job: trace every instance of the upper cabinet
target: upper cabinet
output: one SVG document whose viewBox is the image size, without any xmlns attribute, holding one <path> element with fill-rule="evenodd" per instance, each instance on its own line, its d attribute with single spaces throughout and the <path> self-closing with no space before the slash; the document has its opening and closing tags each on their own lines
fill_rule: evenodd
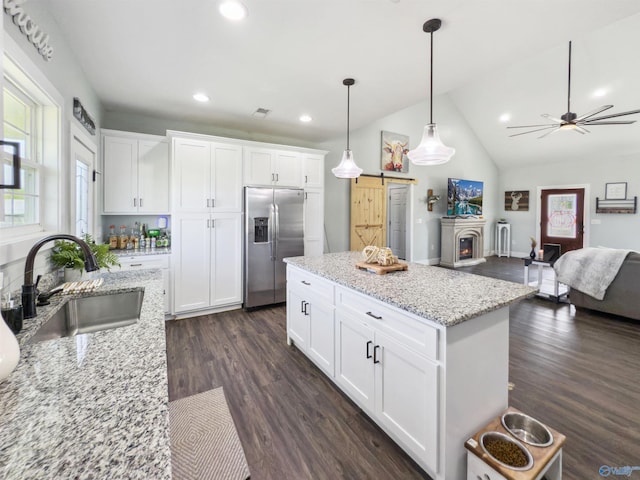
<svg viewBox="0 0 640 480">
<path fill-rule="evenodd" d="M 174 137 L 172 141 L 173 153 L 173 175 L 174 191 L 173 209 L 176 213 L 180 212 L 225 213 L 240 213 L 242 209 L 242 146 L 196 139 Z"/>
<path fill-rule="evenodd" d="M 168 143 L 164 137 L 103 130 L 103 153 L 104 213 L 113 214 L 169 214 L 169 166 Z"/>
<path fill-rule="evenodd" d="M 304 188 L 324 188 L 324 155 L 304 153 L 302 156 L 303 166 L 303 184 Z"/>
<path fill-rule="evenodd" d="M 244 185 L 265 186 L 294 187 L 299 188 L 303 187 L 302 168 L 301 156 L 299 152 L 256 147 L 250 146 L 244 146 Z"/>
</svg>

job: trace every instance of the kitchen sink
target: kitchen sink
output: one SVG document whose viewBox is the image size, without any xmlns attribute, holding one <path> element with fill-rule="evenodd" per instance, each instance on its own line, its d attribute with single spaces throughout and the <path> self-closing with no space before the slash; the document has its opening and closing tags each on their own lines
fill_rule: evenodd
<svg viewBox="0 0 640 480">
<path fill-rule="evenodd" d="M 144 288 L 139 288 L 132 291 L 111 293 L 74 298 L 69 300 L 48 320 L 43 324 L 29 340 L 28 343 L 35 343 L 48 340 L 128 326 L 134 324 L 139 320 L 144 292 Z"/>
</svg>

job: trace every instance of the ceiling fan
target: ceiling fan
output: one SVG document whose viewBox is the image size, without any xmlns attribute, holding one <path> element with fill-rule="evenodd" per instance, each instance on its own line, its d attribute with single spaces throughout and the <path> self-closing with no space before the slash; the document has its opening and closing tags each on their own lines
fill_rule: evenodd
<svg viewBox="0 0 640 480">
<path fill-rule="evenodd" d="M 561 130 L 573 130 L 581 134 L 590 133 L 584 126 L 603 125 L 618 125 L 635 123 L 635 120 L 617 121 L 604 121 L 612 118 L 639 113 L 640 109 L 594 117 L 598 114 L 613 107 L 613 105 L 605 105 L 587 113 L 579 116 L 571 111 L 570 103 L 571 83 L 571 40 L 569 46 L 568 90 L 567 99 L 567 112 L 558 118 L 552 116 L 548 114 L 542 114 L 543 117 L 555 123 L 534 125 L 511 126 L 505 127 L 510 129 L 519 128 L 533 128 L 535 129 L 510 135 L 510 137 L 548 130 L 548 131 L 537 138 L 541 138 Z"/>
</svg>

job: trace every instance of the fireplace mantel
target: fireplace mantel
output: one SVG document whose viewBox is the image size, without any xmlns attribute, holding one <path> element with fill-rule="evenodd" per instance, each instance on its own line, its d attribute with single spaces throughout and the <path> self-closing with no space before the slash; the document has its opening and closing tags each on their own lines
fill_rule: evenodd
<svg viewBox="0 0 640 480">
<path fill-rule="evenodd" d="M 485 262 L 484 253 L 484 226 L 486 222 L 483 218 L 457 217 L 443 217 L 441 220 L 441 255 L 440 264 L 443 266 L 456 268 L 458 267 L 475 265 Z M 472 254 L 471 258 L 460 258 L 460 240 L 468 238 L 472 240 Z"/>
</svg>

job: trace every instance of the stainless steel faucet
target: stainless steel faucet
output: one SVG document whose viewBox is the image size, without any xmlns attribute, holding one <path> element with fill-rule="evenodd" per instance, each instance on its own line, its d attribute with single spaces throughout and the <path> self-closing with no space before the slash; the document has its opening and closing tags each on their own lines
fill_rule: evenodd
<svg viewBox="0 0 640 480">
<path fill-rule="evenodd" d="M 66 240 L 74 242 L 83 250 L 85 260 L 84 265 L 87 272 L 95 271 L 99 269 L 96 259 L 88 244 L 84 241 L 72 235 L 66 234 L 55 234 L 43 238 L 34 245 L 29 252 L 26 259 L 25 270 L 24 283 L 22 287 L 22 296 L 23 314 L 25 319 L 36 317 L 36 299 L 37 293 L 36 286 L 33 282 L 33 271 L 36 254 L 44 244 L 54 240 Z"/>
</svg>

